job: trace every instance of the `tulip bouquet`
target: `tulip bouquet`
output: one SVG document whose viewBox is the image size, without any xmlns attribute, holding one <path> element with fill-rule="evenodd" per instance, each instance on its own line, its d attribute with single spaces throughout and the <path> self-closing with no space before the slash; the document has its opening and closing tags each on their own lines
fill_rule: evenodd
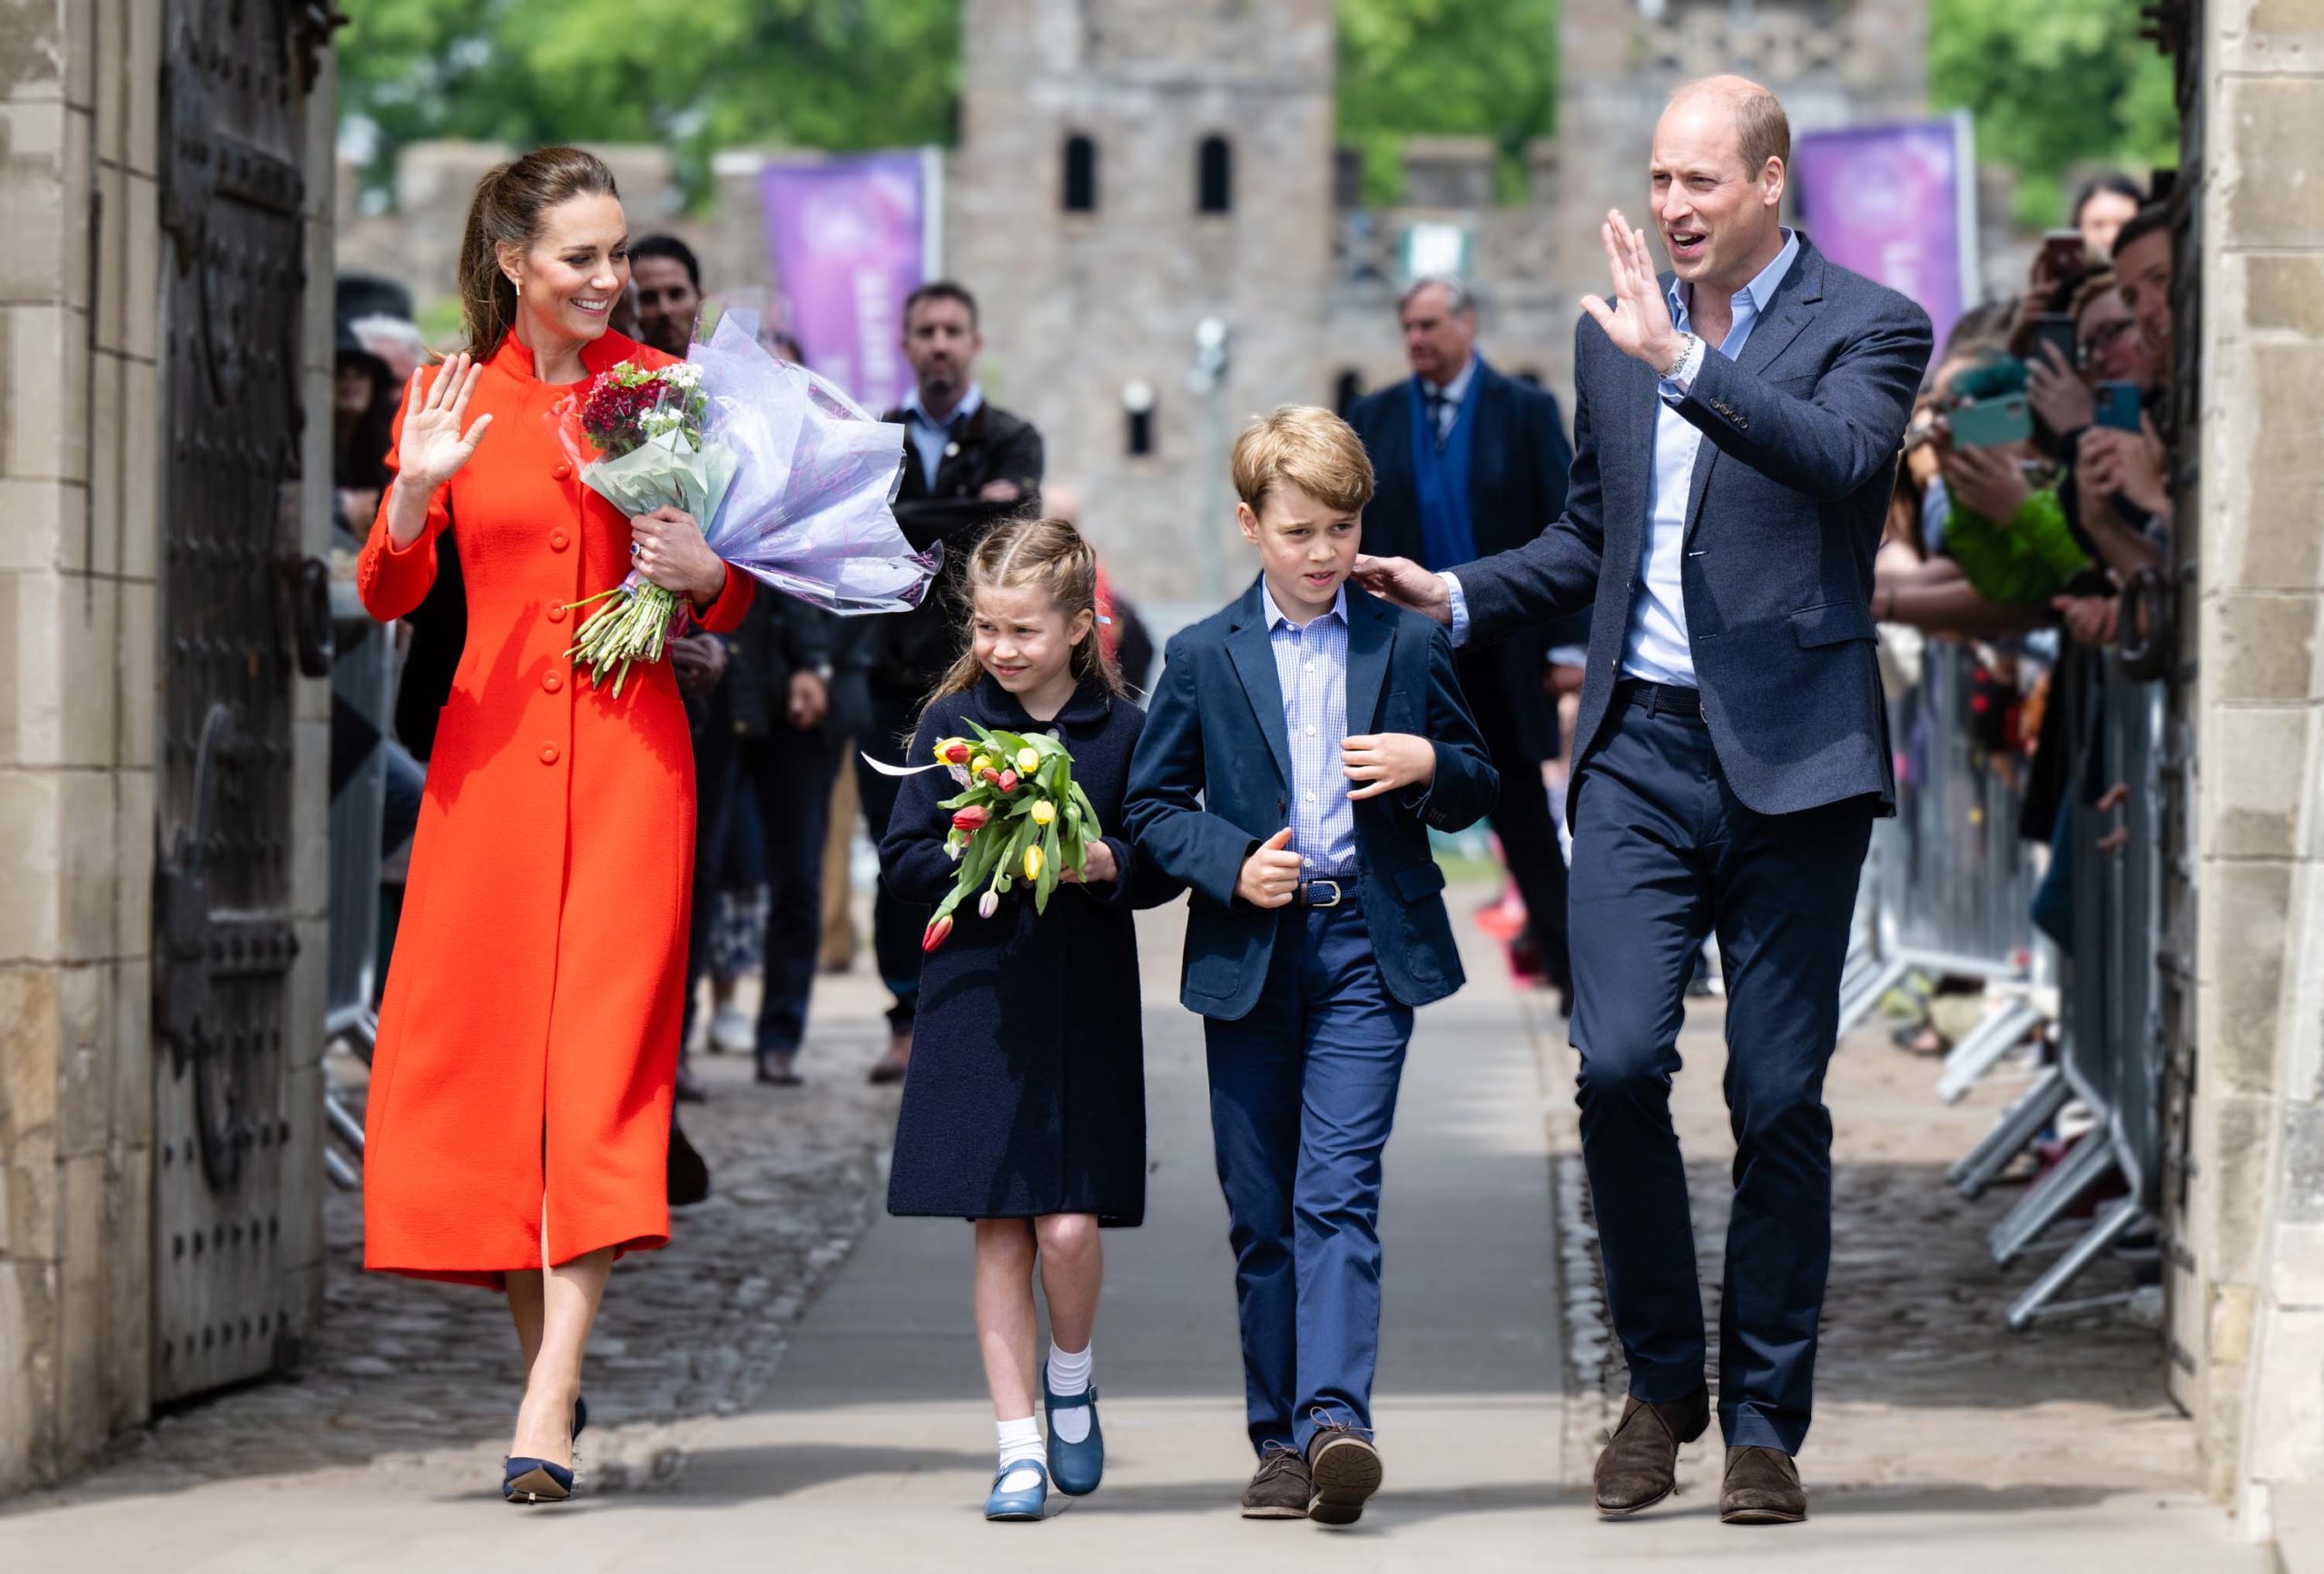
<svg viewBox="0 0 2324 1574">
<path fill-rule="evenodd" d="M 932 951 L 943 943 L 953 929 L 952 910 L 980 889 L 979 915 L 990 919 L 997 912 L 1000 899 L 1020 880 L 1032 887 L 1036 912 L 1041 912 L 1066 870 L 1078 875 L 1086 865 L 1088 844 L 1103 834 L 1097 814 L 1083 789 L 1072 780 L 1072 754 L 1049 736 L 987 729 L 970 721 L 975 738 L 947 737 L 933 745 L 938 762 L 950 769 L 964 790 L 939 806 L 952 812 L 944 849 L 959 865 L 952 886 L 923 931 L 922 950 Z"/>
</svg>

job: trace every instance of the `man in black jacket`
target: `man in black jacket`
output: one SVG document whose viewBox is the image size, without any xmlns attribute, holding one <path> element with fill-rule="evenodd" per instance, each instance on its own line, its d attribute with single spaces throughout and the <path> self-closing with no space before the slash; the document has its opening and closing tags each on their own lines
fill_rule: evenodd
<svg viewBox="0 0 2324 1574">
<path fill-rule="evenodd" d="M 893 514 L 914 547 L 942 545 L 947 565 L 919 608 L 869 620 L 861 651 L 872 703 L 865 752 L 891 762 L 900 758 L 924 698 L 962 649 L 960 592 L 963 564 L 988 530 L 1003 517 L 1037 511 L 1044 462 L 1042 438 L 1029 423 L 985 402 L 973 373 L 981 342 L 974 298 L 956 282 L 934 281 L 917 288 L 905 300 L 903 351 L 914 370 L 917 389 L 907 403 L 881 418 L 906 426 L 905 464 Z M 895 900 L 882 883 L 875 898 L 874 939 L 881 978 L 892 993 L 891 1048 L 872 1073 L 874 1082 L 901 1079 L 908 1058 L 917 996 L 924 909 Z M 873 841 L 882 836 L 896 798 L 897 780 L 868 770 L 858 777 Z"/>
<path fill-rule="evenodd" d="M 1409 557 L 1437 570 L 1529 541 L 1563 509 L 1571 455 L 1554 396 L 1494 370 L 1474 349 L 1477 322 L 1474 300 L 1458 279 L 1433 277 L 1416 280 L 1402 297 L 1400 314 L 1412 378 L 1356 401 L 1346 418 L 1363 438 L 1374 467 L 1377 493 L 1364 516 L 1364 547 L 1374 556 Z M 1566 867 L 1541 780 L 1541 763 L 1559 755 L 1556 702 L 1546 687 L 1548 648 L 1586 641 L 1587 611 L 1578 627 L 1533 631 L 1458 653 L 1457 674 L 1503 786 L 1491 821 L 1526 908 L 1531 936 L 1542 976 L 1566 1000 L 1570 996 Z"/>
</svg>

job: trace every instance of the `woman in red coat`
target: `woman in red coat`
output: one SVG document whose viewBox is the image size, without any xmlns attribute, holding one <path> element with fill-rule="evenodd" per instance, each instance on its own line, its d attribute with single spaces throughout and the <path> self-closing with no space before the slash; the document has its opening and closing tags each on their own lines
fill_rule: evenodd
<svg viewBox="0 0 2324 1574">
<path fill-rule="evenodd" d="M 739 624 L 753 584 L 710 553 L 694 521 L 672 509 L 630 520 L 581 483 L 549 414 L 581 382 L 625 359 L 664 365 L 669 359 L 607 330 L 608 312 L 628 286 L 627 231 L 610 171 L 586 152 L 553 147 L 487 173 L 470 207 L 460 264 L 470 352 L 414 376 L 397 421 L 396 472 L 357 566 L 364 605 L 382 621 L 410 613 L 432 582 L 437 536 L 455 530 L 468 603 L 468 638 L 436 738 L 381 1016 L 367 1115 L 366 1266 L 497 1288 L 507 1294 L 528 1372 L 503 1492 L 513 1501 L 553 1500 L 569 1493 L 583 1346 L 615 1256 L 666 1243 L 665 1163 L 683 989 L 695 799 L 687 723 L 668 664 L 632 672 L 620 698 L 578 676 L 568 658 L 576 601 L 615 585 L 632 569 L 686 597 L 714 631 Z"/>
</svg>

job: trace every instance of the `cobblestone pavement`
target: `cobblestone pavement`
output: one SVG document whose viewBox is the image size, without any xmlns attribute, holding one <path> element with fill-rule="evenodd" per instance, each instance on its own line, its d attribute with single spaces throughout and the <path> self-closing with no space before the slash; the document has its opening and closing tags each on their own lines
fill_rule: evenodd
<svg viewBox="0 0 2324 1574">
<path fill-rule="evenodd" d="M 748 1057 L 694 1055 L 710 1102 L 682 1107 L 680 1123 L 711 1166 L 714 1193 L 704 1204 L 675 1212 L 671 1245 L 617 1264 L 590 1345 L 586 1379 L 593 1422 L 582 1446 L 595 1484 L 641 1485 L 677 1468 L 684 1439 L 670 1424 L 704 1414 L 731 1413 L 763 1389 L 783 1354 L 786 1328 L 844 1258 L 866 1223 L 894 1126 L 895 1090 L 869 1087 L 863 1073 L 887 1042 L 881 992 L 865 957 L 853 975 L 819 979 L 803 1087 L 757 1086 Z M 493 1293 L 361 1272 L 360 1196 L 334 1188 L 327 1203 L 326 1319 L 298 1380 L 271 1382 L 180 1410 L 124 1443 L 113 1462 L 71 1487 L 76 1498 L 241 1476 L 263 1476 L 408 1456 L 504 1450 L 521 1382 L 504 1299 Z M 360 1093 L 362 1064 L 340 1056 L 333 1077 Z"/>
</svg>

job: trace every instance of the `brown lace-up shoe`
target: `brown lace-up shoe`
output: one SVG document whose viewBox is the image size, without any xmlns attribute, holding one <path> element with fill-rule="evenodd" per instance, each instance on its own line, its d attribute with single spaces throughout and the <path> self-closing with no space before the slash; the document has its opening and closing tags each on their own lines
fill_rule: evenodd
<svg viewBox="0 0 2324 1574">
<path fill-rule="evenodd" d="M 1709 1425 L 1709 1405 L 1707 1387 L 1682 1400 L 1667 1403 L 1649 1403 L 1628 1396 L 1621 1419 L 1593 1469 L 1593 1500 L 1598 1511 L 1606 1517 L 1636 1513 L 1666 1499 L 1675 1489 L 1675 1468 L 1680 1446 L 1701 1436 Z"/>
<path fill-rule="evenodd" d="M 1320 1524 L 1351 1525 L 1360 1519 L 1366 1500 L 1379 1489 L 1384 1477 L 1384 1466 L 1377 1448 L 1360 1431 L 1343 1425 L 1330 1424 L 1320 1427 L 1311 1438 L 1305 1457 L 1314 1490 L 1306 1509 L 1307 1518 Z"/>
<path fill-rule="evenodd" d="M 1754 1446 L 1728 1448 L 1720 1503 L 1721 1521 L 1736 1524 L 1801 1522 L 1807 1516 L 1806 1495 L 1792 1457 L 1773 1447 Z"/>
<path fill-rule="evenodd" d="M 1282 1443 L 1268 1444 L 1256 1472 L 1242 1497 L 1241 1516 L 1247 1519 L 1305 1519 L 1312 1489 L 1306 1461 L 1298 1451 Z"/>
</svg>

